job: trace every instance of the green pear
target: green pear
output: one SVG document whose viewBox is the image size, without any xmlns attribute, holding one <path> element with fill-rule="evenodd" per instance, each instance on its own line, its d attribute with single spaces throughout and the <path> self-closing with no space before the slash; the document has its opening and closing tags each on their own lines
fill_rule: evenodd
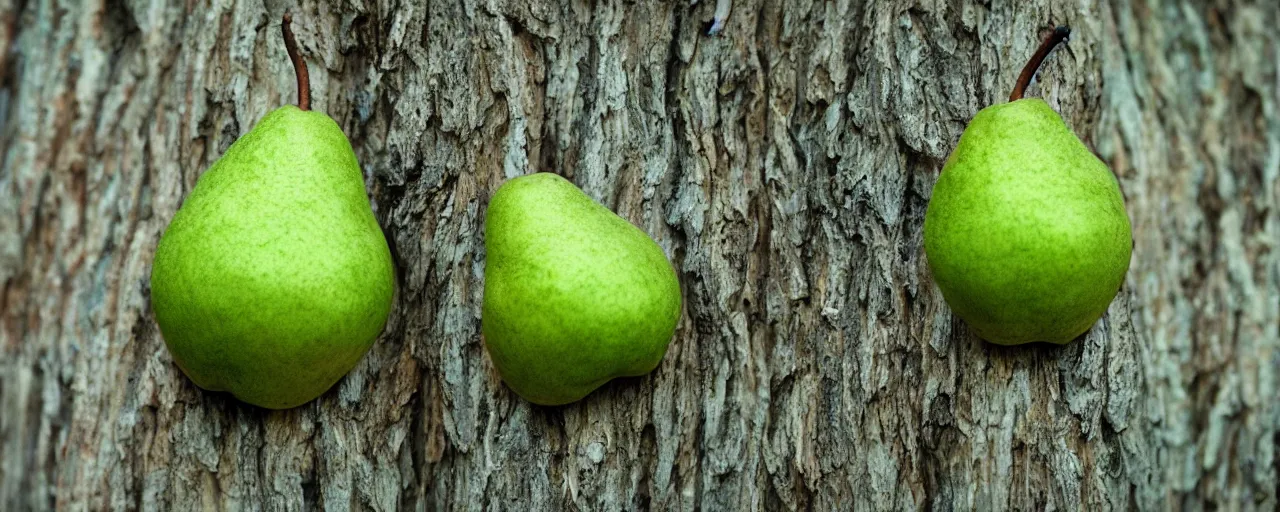
<svg viewBox="0 0 1280 512">
<path fill-rule="evenodd" d="M 541 405 L 559 405 L 577 401 L 615 377 L 644 375 L 658 366 L 672 337 L 681 312 L 681 293 L 676 273 L 661 248 L 641 230 L 593 200 L 567 180 L 555 174 L 541 173 L 512 179 L 499 188 L 488 205 L 485 223 L 486 254 L 482 330 L 490 357 L 508 387 L 527 400 Z"/>
<path fill-rule="evenodd" d="M 1121 191 L 1113 173 L 1077 137 L 1042 99 L 1019 99 L 1031 75 L 1025 71 L 1010 103 L 986 107 L 971 120 L 935 184 L 925 217 L 924 242 L 930 272 L 951 308 L 982 339 L 1006 346 L 1037 341 L 1066 344 L 1085 332 L 1102 316 L 1122 285 L 1130 262 L 1133 238 Z M 1043 47 L 1029 66 L 1033 74 L 1047 52 Z M 1060 28 L 1045 44 L 1056 44 L 1065 35 Z"/>
<path fill-rule="evenodd" d="M 363 176 L 349 141 L 331 117 L 287 105 L 268 114 L 241 138 L 200 178 L 162 236 L 155 255 L 151 277 L 151 302 L 164 340 L 176 363 L 196 385 L 209 390 L 226 391 L 243 401 L 270 409 L 292 408 L 307 402 L 327 391 L 363 357 L 384 326 L 390 311 L 395 287 L 394 269 L 388 246 L 367 199 Z M 306 107 L 306 93 L 300 93 L 300 106 Z M 286 40 L 292 42 L 286 19 Z"/>
</svg>

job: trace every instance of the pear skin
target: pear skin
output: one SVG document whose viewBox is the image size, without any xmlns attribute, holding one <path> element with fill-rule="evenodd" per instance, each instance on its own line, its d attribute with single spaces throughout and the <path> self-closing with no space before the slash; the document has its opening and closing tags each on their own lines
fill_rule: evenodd
<svg viewBox="0 0 1280 512">
<path fill-rule="evenodd" d="M 519 395 L 536 404 L 559 405 L 577 401 L 613 378 L 646 374 L 660 364 L 681 315 L 681 293 L 676 273 L 661 248 L 644 232 L 598 203 L 568 181 L 555 174 L 541 173 L 512 179 L 500 187 L 488 205 L 485 224 L 486 257 L 482 325 L 485 344 L 493 362 L 506 384 Z"/>
<path fill-rule="evenodd" d="M 1087 148 L 1042 99 L 1021 99 L 985 108 L 972 119 L 936 182 L 926 213 L 924 232 L 925 249 L 931 274 L 954 312 L 980 337 L 994 343 L 1008 345 L 1039 341 L 1064 344 L 1088 330 L 1104 313 L 1122 285 L 1130 262 L 1132 243 L 1131 229 L 1118 182 L 1106 165 Z"/>
<path fill-rule="evenodd" d="M 395 283 L 393 265 L 386 241 L 369 205 L 361 172 L 348 140 L 333 120 L 321 113 L 286 106 L 271 112 L 236 142 L 200 179 L 166 230 L 157 248 L 151 279 L 153 308 L 164 338 L 177 364 L 200 388 L 231 393 L 242 401 L 272 409 L 291 408 L 309 401 L 326 391 L 361 359 L 384 326 L 391 307 Z"/>
<path fill-rule="evenodd" d="M 165 343 L 178 366 L 199 388 L 228 392 L 245 402 L 274 410 L 305 404 L 328 390 L 362 358 L 385 325 L 394 297 L 395 275 L 389 248 L 366 197 L 363 175 L 348 139 L 330 117 L 310 110 L 308 74 L 285 13 L 282 28 L 286 49 L 294 64 L 298 85 L 298 107 L 286 106 L 271 112 L 235 142 L 199 180 L 168 226 L 157 247 L 151 274 L 151 303 Z"/>
</svg>

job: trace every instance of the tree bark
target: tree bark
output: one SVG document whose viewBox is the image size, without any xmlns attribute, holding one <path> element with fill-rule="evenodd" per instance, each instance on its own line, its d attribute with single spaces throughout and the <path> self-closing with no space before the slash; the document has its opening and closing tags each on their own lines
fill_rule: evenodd
<svg viewBox="0 0 1280 512">
<path fill-rule="evenodd" d="M 716 2 L 500 1 L 491 2 L 0 0 L 0 467 L 0 509 L 253 510 L 354 509 L 653 510 L 998 510 L 1207 509 L 1276 510 L 1280 465 L 1280 204 L 1280 3 L 1237 1 L 734 1 L 722 34 L 707 36 Z M 265 113 L 297 97 L 278 26 L 287 9 L 311 69 L 314 108 L 335 117 L 352 141 L 398 265 L 399 289 L 389 325 L 367 357 L 322 399 L 293 410 L 271 413 L 195 387 L 172 362 L 152 318 L 147 281 L 157 239 L 202 172 Z M 1043 97 L 1112 168 L 1124 189 L 1136 239 L 1131 270 L 1109 312 L 1082 338 L 1066 346 L 999 347 L 980 342 L 952 314 L 930 278 L 921 244 L 923 216 L 936 176 L 969 119 L 985 105 L 1003 101 L 1043 34 L 1059 23 L 1074 28 L 1068 51 L 1055 51 L 1028 95 Z M 555 408 L 532 406 L 505 389 L 488 359 L 479 333 L 486 201 L 505 179 L 535 171 L 558 171 L 654 237 L 673 259 L 682 281 L 686 311 L 665 360 L 651 376 L 614 381 L 578 404 Z"/>
</svg>

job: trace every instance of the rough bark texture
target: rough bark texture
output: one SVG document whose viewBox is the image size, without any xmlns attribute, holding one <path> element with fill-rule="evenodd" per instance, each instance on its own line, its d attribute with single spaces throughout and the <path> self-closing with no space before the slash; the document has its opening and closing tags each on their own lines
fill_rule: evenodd
<svg viewBox="0 0 1280 512">
<path fill-rule="evenodd" d="M 1280 14 L 1276 1 L 1022 0 L 1017 2 L 737 0 L 722 34 L 708 38 L 715 2 L 462 1 L 458 2 L 161 0 L 0 0 L 0 509 L 491 509 L 496 510 L 757 509 L 1276 509 L 1280 432 L 1280 204 Z M 295 98 L 292 72 L 279 36 L 279 19 L 287 8 L 311 66 L 315 107 L 339 120 L 362 162 L 374 206 L 397 256 L 400 285 L 389 327 L 363 362 L 321 400 L 291 411 L 267 412 L 195 388 L 172 363 L 151 317 L 147 282 L 156 240 L 200 174 L 265 113 Z M 921 245 L 923 214 L 940 166 L 974 112 L 1006 97 L 1024 60 L 1055 23 L 1074 27 L 1070 51 L 1055 52 L 1034 88 L 1116 172 L 1126 194 L 1137 246 L 1126 283 L 1104 320 L 1071 345 L 1004 348 L 978 342 L 951 313 L 929 277 Z M 501 386 L 479 336 L 485 203 L 504 179 L 536 170 L 556 170 L 650 233 L 672 257 L 684 282 L 685 316 L 663 364 L 650 376 L 613 382 L 581 403 L 556 409 L 531 406 Z"/>
</svg>

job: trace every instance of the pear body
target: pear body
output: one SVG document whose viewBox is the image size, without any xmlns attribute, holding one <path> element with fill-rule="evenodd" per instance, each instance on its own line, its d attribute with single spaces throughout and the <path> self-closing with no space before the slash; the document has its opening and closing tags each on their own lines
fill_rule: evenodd
<svg viewBox="0 0 1280 512">
<path fill-rule="evenodd" d="M 486 348 L 504 381 L 516 393 L 535 404 L 558 405 L 577 401 L 615 377 L 644 375 L 658 366 L 674 333 L 681 311 L 680 287 L 675 271 L 661 249 L 647 234 L 587 196 L 573 184 L 556 174 L 542 173 L 514 178 L 501 186 L 488 205 L 485 223 L 486 254 L 482 325 Z"/>
<path fill-rule="evenodd" d="M 1119 185 L 1107 166 L 1083 144 L 1048 105 L 1040 99 L 1023 99 L 982 109 L 970 122 L 936 182 L 926 213 L 924 232 L 925 249 L 930 270 L 951 309 L 983 339 L 1005 346 L 1037 341 L 1065 344 L 1087 331 L 1103 314 L 1123 283 L 1130 261 L 1133 238 Z"/>
<path fill-rule="evenodd" d="M 388 245 L 370 207 L 359 165 L 347 139 L 335 122 L 324 114 L 286 106 L 271 112 L 233 145 L 200 179 L 167 228 L 157 248 L 151 276 L 152 305 L 165 342 L 179 367 L 199 386 L 209 390 L 230 392 L 242 401 L 272 409 L 291 408 L 310 401 L 326 391 L 361 359 L 385 325 L 393 299 L 395 278 Z"/>
</svg>

